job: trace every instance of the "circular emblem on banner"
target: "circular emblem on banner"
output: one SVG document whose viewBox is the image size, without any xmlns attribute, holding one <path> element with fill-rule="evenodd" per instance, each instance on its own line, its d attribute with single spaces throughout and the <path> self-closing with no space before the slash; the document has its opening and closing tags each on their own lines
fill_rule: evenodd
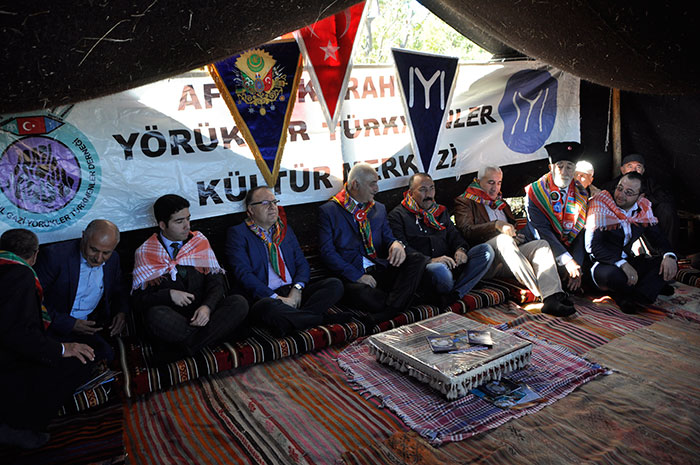
<svg viewBox="0 0 700 465">
<path fill-rule="evenodd" d="M 19 117 L 2 123 L 0 137 L 0 220 L 11 226 L 31 229 L 37 232 L 44 232 L 69 226 L 83 217 L 92 206 L 100 189 L 101 173 L 97 152 L 87 137 L 73 126 L 50 116 L 37 116 Z"/>
<path fill-rule="evenodd" d="M 556 121 L 558 82 L 547 70 L 542 69 L 517 71 L 508 80 L 502 97 L 497 110 L 503 121 L 503 142 L 512 151 L 525 154 L 533 153 L 544 145 L 552 132 Z"/>
<path fill-rule="evenodd" d="M 553 204 L 554 203 L 559 202 L 561 198 L 561 195 L 559 191 L 552 191 L 550 194 L 550 198 Z"/>
</svg>

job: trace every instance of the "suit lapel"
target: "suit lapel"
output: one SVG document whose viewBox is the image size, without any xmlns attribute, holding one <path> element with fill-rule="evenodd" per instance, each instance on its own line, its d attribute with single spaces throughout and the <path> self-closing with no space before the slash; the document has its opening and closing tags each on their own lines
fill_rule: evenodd
<svg viewBox="0 0 700 465">
<path fill-rule="evenodd" d="M 69 271 L 69 289 L 67 307 L 70 311 L 72 308 L 75 301 L 80 275 L 80 264 L 82 256 L 82 253 L 80 249 L 80 242 L 79 239 L 76 243 L 77 253 L 72 253 L 68 261 Z"/>
</svg>

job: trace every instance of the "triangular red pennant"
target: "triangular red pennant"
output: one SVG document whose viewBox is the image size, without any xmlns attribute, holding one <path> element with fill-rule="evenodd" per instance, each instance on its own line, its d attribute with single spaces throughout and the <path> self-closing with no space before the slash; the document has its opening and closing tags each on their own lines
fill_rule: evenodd
<svg viewBox="0 0 700 465">
<path fill-rule="evenodd" d="M 209 71 L 226 103 L 239 129 L 255 158 L 257 164 L 268 186 L 275 186 L 277 179 L 289 123 L 296 98 L 298 85 L 301 74 L 301 55 L 295 40 L 280 40 L 268 43 L 209 65 Z"/>
<path fill-rule="evenodd" d="M 295 32 L 300 47 L 307 58 L 308 64 L 307 68 L 321 104 L 329 128 L 332 133 L 335 129 L 342 102 L 342 97 L 346 90 L 349 76 L 349 72 L 355 40 L 362 21 L 366 2 L 361 2 L 341 12 L 317 22 Z"/>
</svg>

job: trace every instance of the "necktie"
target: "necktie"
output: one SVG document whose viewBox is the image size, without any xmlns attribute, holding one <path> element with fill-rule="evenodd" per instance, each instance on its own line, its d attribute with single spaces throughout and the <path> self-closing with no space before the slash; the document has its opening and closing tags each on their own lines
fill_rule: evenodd
<svg viewBox="0 0 700 465">
<path fill-rule="evenodd" d="M 178 242 L 174 242 L 170 244 L 172 248 L 173 249 L 172 254 L 173 259 L 175 259 L 180 248 L 180 243 Z"/>
</svg>

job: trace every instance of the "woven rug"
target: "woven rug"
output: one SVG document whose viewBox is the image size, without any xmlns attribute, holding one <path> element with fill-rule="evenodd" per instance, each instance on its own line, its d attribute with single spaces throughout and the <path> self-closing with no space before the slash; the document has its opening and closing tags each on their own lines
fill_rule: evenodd
<svg viewBox="0 0 700 465">
<path fill-rule="evenodd" d="M 37 450 L 23 451 L 16 449 L 0 449 L 0 462 L 4 465 L 71 465 L 94 464 L 122 464 L 125 460 L 124 454 L 123 427 L 123 405 L 117 400 L 111 400 L 108 404 L 82 412 L 57 418 L 50 423 L 49 428 L 51 439 L 45 446 Z"/>
<path fill-rule="evenodd" d="M 672 284 L 675 291 L 673 295 L 669 296 L 659 296 L 652 307 L 666 312 L 674 317 L 696 322 L 700 322 L 700 287 L 688 285 L 676 282 Z"/>
<path fill-rule="evenodd" d="M 485 465 L 534 464 L 568 465 L 572 463 L 631 464 L 698 463 L 699 452 L 697 401 L 687 401 L 688 395 L 697 398 L 700 326 L 677 320 L 667 320 L 624 332 L 586 355 L 589 359 L 616 369 L 612 375 L 600 377 L 532 415 L 526 415 L 464 441 L 444 443 L 436 448 L 406 425 L 375 397 L 365 399 L 346 382 L 346 375 L 336 361 L 343 345 L 199 379 L 131 402 L 125 412 L 125 442 L 130 463 L 161 465 L 192 463 L 247 464 L 290 464 L 294 463 L 360 465 L 394 464 L 429 465 L 476 463 Z M 467 314 L 500 322 L 526 314 L 516 305 L 501 305 Z M 669 326 L 677 328 L 682 337 L 657 330 Z M 602 333 L 603 329 L 579 329 L 593 334 Z M 672 424 L 678 417 L 680 424 L 675 430 Z"/>
<path fill-rule="evenodd" d="M 130 403 L 126 411 L 125 437 L 130 463 L 160 465 L 191 463 L 250 464 L 313 464 L 322 465 L 342 463 L 341 458 L 360 457 L 361 461 L 350 459 L 349 463 L 381 464 L 396 462 L 386 458 L 387 451 L 375 450 L 377 444 L 399 431 L 409 431 L 399 419 L 389 412 L 366 401 L 344 382 L 344 375 L 336 363 L 337 349 L 329 348 L 319 351 L 200 379 L 167 391 L 155 393 Z"/>
<path fill-rule="evenodd" d="M 563 347 L 550 344 L 521 332 L 510 329 L 506 331 L 530 341 L 533 345 L 530 365 L 508 376 L 513 379 L 525 382 L 544 398 L 544 402 L 519 410 L 507 410 L 501 409 L 471 394 L 454 401 L 448 401 L 437 391 L 385 365 L 379 363 L 370 355 L 366 340 L 358 341 L 350 345 L 339 355 L 338 363 L 348 374 L 348 381 L 361 393 L 369 397 L 378 397 L 382 404 L 398 415 L 414 430 L 435 446 L 445 442 L 458 441 L 497 427 L 512 419 L 538 411 L 568 394 L 577 387 L 603 373 L 605 368 L 582 359 Z"/>
<path fill-rule="evenodd" d="M 484 434 L 429 450 L 416 447 L 418 442 L 409 434 L 393 441 L 399 449 L 399 441 L 410 444 L 406 447 L 406 463 L 425 465 L 477 463 L 481 465 L 529 465 L 533 464 L 566 465 L 573 464 L 658 465 L 663 464 L 688 465 L 700 463 L 700 370 L 700 325 L 667 319 L 625 334 L 585 354 L 586 358 L 611 368 L 613 373 L 585 384 L 566 397 L 535 414 L 522 417 Z"/>
</svg>

